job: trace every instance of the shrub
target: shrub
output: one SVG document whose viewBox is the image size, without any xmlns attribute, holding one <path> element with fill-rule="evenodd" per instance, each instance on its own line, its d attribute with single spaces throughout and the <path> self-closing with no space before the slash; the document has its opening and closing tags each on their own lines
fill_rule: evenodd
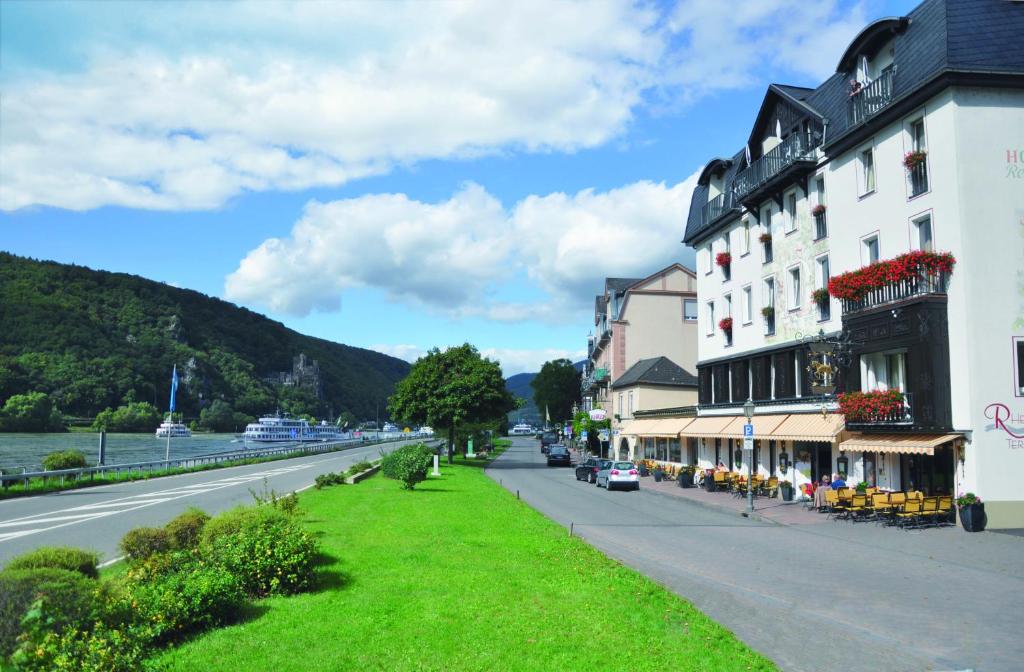
<svg viewBox="0 0 1024 672">
<path fill-rule="evenodd" d="M 148 640 L 156 644 L 163 644 L 229 621 L 236 617 L 245 600 L 241 579 L 226 568 L 213 564 L 196 561 L 190 561 L 172 568 L 169 572 L 149 575 L 143 578 L 135 575 L 127 579 L 122 600 L 131 607 Z"/>
<path fill-rule="evenodd" d="M 169 522 L 165 527 L 168 537 L 168 541 L 171 549 L 182 550 L 194 548 L 198 545 L 204 527 L 211 517 L 198 508 L 190 507 Z"/>
<path fill-rule="evenodd" d="M 313 537 L 302 529 L 294 520 L 275 508 L 263 507 L 237 509 L 211 519 L 204 531 L 202 548 L 204 556 L 223 567 L 240 579 L 246 593 L 253 596 L 296 593 L 306 589 L 312 584 L 317 543 Z"/>
<path fill-rule="evenodd" d="M 52 631 L 46 626 L 42 610 L 29 618 L 29 631 L 12 658 L 16 670 L 27 672 L 133 672 L 142 669 L 146 655 L 146 640 L 133 629 L 119 629 L 99 623 L 90 631 L 69 629 L 59 633 Z"/>
<path fill-rule="evenodd" d="M 140 527 L 129 531 L 121 540 L 119 547 L 131 561 L 136 562 L 147 559 L 155 554 L 164 553 L 170 550 L 170 538 L 168 533 L 164 528 Z"/>
<path fill-rule="evenodd" d="M 87 466 L 86 457 L 81 451 L 73 450 L 68 450 L 51 453 L 45 456 L 42 461 L 43 469 L 47 471 L 56 470 L 83 468 Z"/>
<path fill-rule="evenodd" d="M 22 620 L 36 601 L 43 598 L 52 606 L 50 628 L 58 633 L 67 627 L 80 629 L 93 621 L 98 608 L 97 594 L 100 590 L 98 582 L 85 577 L 80 572 L 51 568 L 35 568 L 31 569 L 7 569 L 0 573 L 0 661 L 15 649 L 17 637 L 22 630 Z"/>
<path fill-rule="evenodd" d="M 354 475 L 359 474 L 373 467 L 372 463 L 364 460 L 354 464 L 346 471 L 346 475 L 350 476 Z"/>
<path fill-rule="evenodd" d="M 6 569 L 24 569 L 47 568 L 62 569 L 77 572 L 89 578 L 98 578 L 98 554 L 90 551 L 67 547 L 41 547 L 35 550 L 17 557 L 10 561 Z"/>
<path fill-rule="evenodd" d="M 416 483 L 425 480 L 433 459 L 433 451 L 424 444 L 415 444 L 401 447 L 383 457 L 381 464 L 383 476 L 401 481 L 405 489 L 413 489 Z"/>
<path fill-rule="evenodd" d="M 333 472 L 318 475 L 315 479 L 315 485 L 316 489 L 321 489 L 324 487 L 332 485 L 340 485 L 345 483 L 345 474 Z"/>
</svg>

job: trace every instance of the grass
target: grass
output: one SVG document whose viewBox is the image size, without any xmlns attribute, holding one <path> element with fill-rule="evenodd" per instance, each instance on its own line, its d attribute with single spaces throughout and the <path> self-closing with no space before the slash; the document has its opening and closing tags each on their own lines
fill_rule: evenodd
<svg viewBox="0 0 1024 672">
<path fill-rule="evenodd" d="M 665 589 L 596 551 L 522 503 L 484 475 L 480 461 L 461 461 L 411 491 L 401 491 L 397 483 L 376 476 L 356 486 L 335 487 L 300 494 L 306 524 L 320 536 L 327 559 L 321 570 L 321 587 L 314 593 L 261 601 L 243 622 L 208 633 L 160 656 L 170 670 L 504 670 L 604 669 L 775 670 L 774 664 L 747 648 L 726 630 Z"/>
</svg>

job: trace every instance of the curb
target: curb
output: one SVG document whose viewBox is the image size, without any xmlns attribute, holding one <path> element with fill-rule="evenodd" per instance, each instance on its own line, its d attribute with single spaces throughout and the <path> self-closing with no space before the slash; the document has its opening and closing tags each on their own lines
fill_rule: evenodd
<svg viewBox="0 0 1024 672">
<path fill-rule="evenodd" d="M 345 478 L 344 481 L 347 484 L 352 485 L 368 478 L 376 473 L 380 470 L 381 466 L 377 464 L 357 474 Z"/>
</svg>

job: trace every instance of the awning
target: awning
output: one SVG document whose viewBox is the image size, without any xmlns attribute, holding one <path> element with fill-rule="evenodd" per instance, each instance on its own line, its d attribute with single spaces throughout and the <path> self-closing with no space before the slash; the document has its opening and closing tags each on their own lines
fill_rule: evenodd
<svg viewBox="0 0 1024 672">
<path fill-rule="evenodd" d="M 819 413 L 790 415 L 776 427 L 768 438 L 775 440 L 793 440 L 797 441 L 834 442 L 836 438 L 845 428 L 845 420 L 843 415 L 832 413 L 823 416 Z"/>
<path fill-rule="evenodd" d="M 648 433 L 659 421 L 658 419 L 647 418 L 630 420 L 624 423 L 620 431 L 620 435 L 643 435 Z"/>
<path fill-rule="evenodd" d="M 735 416 L 707 416 L 696 418 L 680 432 L 682 435 L 696 437 L 721 437 L 724 429 L 737 418 Z"/>
<path fill-rule="evenodd" d="M 624 435 L 644 436 L 677 437 L 680 431 L 691 423 L 695 419 L 689 416 L 684 418 L 649 418 L 635 419 L 624 423 L 620 433 Z"/>
<path fill-rule="evenodd" d="M 754 415 L 750 422 L 754 428 L 754 439 L 763 439 L 772 438 L 770 435 L 779 425 L 790 416 L 786 414 Z M 747 421 L 745 417 L 740 416 L 734 418 L 732 422 L 723 430 L 722 436 L 726 438 L 743 438 L 743 428 Z"/>
<path fill-rule="evenodd" d="M 962 434 L 854 434 L 847 440 L 838 445 L 841 450 L 856 452 L 882 452 L 933 455 L 936 447 L 946 442 L 962 438 Z"/>
</svg>

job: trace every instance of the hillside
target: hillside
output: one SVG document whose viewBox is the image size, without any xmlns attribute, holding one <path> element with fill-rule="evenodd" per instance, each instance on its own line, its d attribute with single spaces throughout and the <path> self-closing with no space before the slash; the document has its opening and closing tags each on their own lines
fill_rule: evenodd
<svg viewBox="0 0 1024 672">
<path fill-rule="evenodd" d="M 536 377 L 537 373 L 520 373 L 506 378 L 506 388 L 515 397 L 523 398 L 526 403 L 522 408 L 511 411 L 508 415 L 510 422 L 515 423 L 521 421 L 539 425 L 543 420 L 542 415 L 538 410 L 533 400 L 533 390 L 529 383 Z"/>
<path fill-rule="evenodd" d="M 147 401 L 164 410 L 168 407 L 171 366 L 176 364 L 182 381 L 177 407 L 191 417 L 215 399 L 223 399 L 251 416 L 281 408 L 323 416 L 349 411 L 359 418 L 374 418 L 377 401 L 383 401 L 411 366 L 404 361 L 383 354 L 302 335 L 262 315 L 215 298 L 135 276 L 19 257 L 0 251 L 0 404 L 11 395 L 33 390 L 52 394 L 63 413 L 87 417 L 128 400 Z M 293 370 L 293 358 L 301 354 L 319 363 L 320 400 L 311 386 L 308 391 L 264 380 Z"/>
</svg>

